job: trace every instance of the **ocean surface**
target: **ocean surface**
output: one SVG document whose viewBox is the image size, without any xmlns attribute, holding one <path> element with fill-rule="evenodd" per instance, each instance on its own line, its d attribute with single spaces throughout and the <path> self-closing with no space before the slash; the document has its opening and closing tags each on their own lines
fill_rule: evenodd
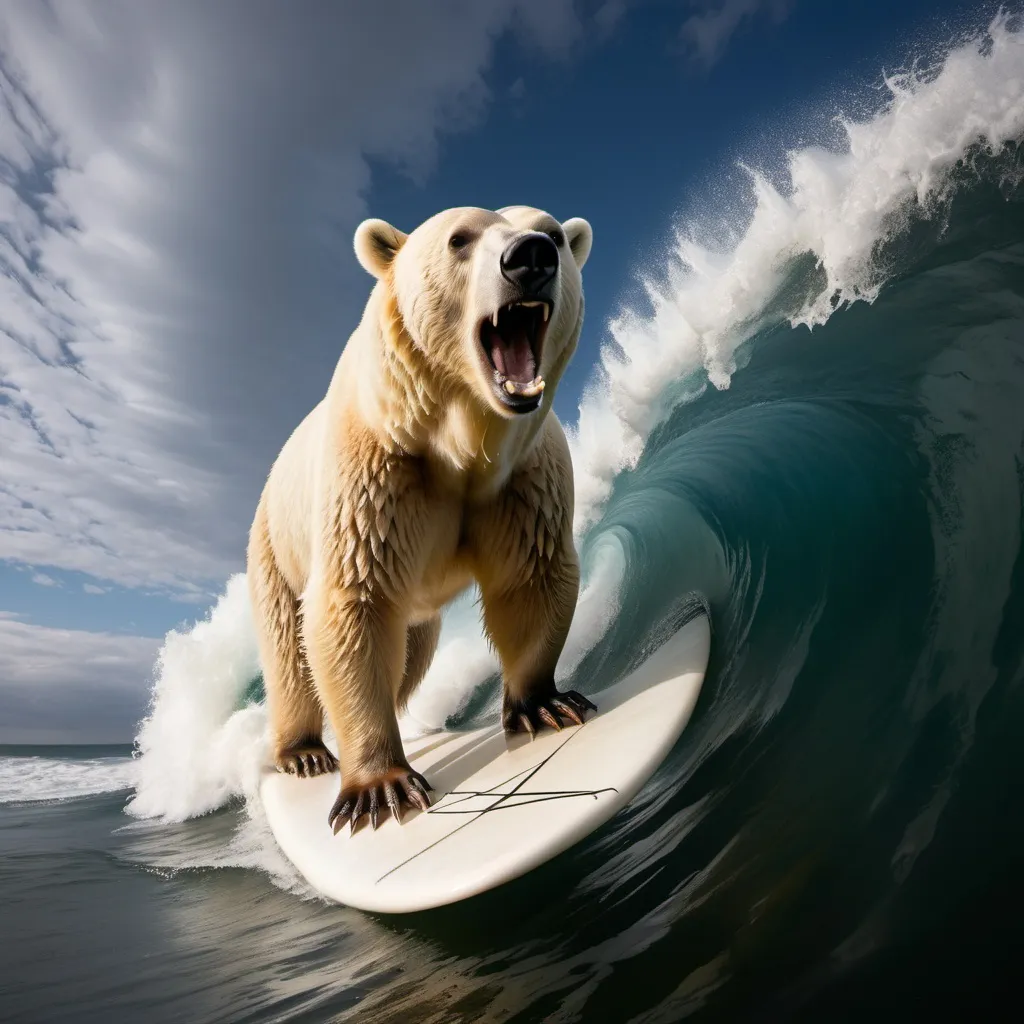
<svg viewBox="0 0 1024 1024">
<path fill-rule="evenodd" d="M 267 744 L 244 579 L 234 578 L 207 620 L 167 638 L 136 748 L 0 748 L 0 1021 L 171 1021 L 560 1022 L 997 1020 L 1024 953 L 1024 643 L 1024 34 L 1001 18 L 984 33 L 891 78 L 874 111 L 834 125 L 834 139 L 789 153 L 775 178 L 751 170 L 748 190 L 692 209 L 646 280 L 646 297 L 618 317 L 572 436 L 585 586 L 560 676 L 592 696 L 611 683 L 692 589 L 708 596 L 715 626 L 710 674 L 691 723 L 653 780 L 608 825 L 548 865 L 497 891 L 440 911 L 403 917 L 374 916 L 320 901 L 282 859 L 264 825 L 254 789 Z M 405 733 L 490 720 L 497 710 L 498 681 L 468 597 L 447 615 L 440 654 L 402 726 Z"/>
</svg>

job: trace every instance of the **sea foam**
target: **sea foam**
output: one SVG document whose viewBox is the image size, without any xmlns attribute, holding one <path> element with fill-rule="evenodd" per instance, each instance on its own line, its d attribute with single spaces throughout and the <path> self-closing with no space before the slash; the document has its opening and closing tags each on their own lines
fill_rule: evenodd
<svg viewBox="0 0 1024 1024">
<path fill-rule="evenodd" d="M 129 790 L 137 782 L 137 765 L 129 757 L 112 757 L 77 760 L 38 756 L 19 756 L 15 757 L 0 757 L 0 805 L 37 802 L 58 802 L 109 793 Z"/>
</svg>

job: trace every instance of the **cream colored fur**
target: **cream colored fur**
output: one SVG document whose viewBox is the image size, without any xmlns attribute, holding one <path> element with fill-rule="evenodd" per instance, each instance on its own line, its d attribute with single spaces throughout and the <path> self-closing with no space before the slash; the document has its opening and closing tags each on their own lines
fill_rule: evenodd
<svg viewBox="0 0 1024 1024">
<path fill-rule="evenodd" d="M 582 219 L 564 223 L 528 206 L 494 212 L 470 208 L 450 209 L 430 219 L 408 236 L 381 221 L 364 221 L 354 240 L 359 261 L 378 279 L 360 322 L 343 351 L 325 397 L 293 432 L 273 465 L 254 518 L 248 550 L 248 573 L 270 713 L 275 759 L 281 769 L 314 773 L 334 766 L 320 745 L 324 711 L 337 734 L 344 790 L 354 793 L 407 769 L 395 715 L 426 673 L 436 648 L 442 608 L 475 580 L 480 586 L 485 629 L 502 663 L 507 700 L 553 689 L 553 675 L 577 601 L 580 571 L 572 539 L 573 481 L 567 442 L 551 407 L 562 374 L 577 344 L 583 317 L 582 267 L 590 251 L 591 229 Z M 541 406 L 532 413 L 513 414 L 496 399 L 488 384 L 478 331 L 500 294 L 499 253 L 516 234 L 536 229 L 563 237 L 552 317 L 539 366 L 547 385 Z M 472 237 L 470 244 L 455 251 L 449 241 L 456 231 Z"/>
</svg>

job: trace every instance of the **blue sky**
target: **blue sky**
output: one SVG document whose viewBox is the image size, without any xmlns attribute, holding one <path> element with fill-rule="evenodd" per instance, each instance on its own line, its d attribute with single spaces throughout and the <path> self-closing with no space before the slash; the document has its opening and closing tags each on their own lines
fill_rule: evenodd
<svg viewBox="0 0 1024 1024">
<path fill-rule="evenodd" d="M 168 628 L 202 615 L 231 572 L 241 571 L 249 519 L 269 464 L 292 427 L 319 398 L 372 284 L 351 255 L 352 232 L 362 216 L 380 216 L 407 230 L 445 206 L 527 203 L 592 222 L 596 242 L 585 272 L 587 318 L 580 349 L 558 395 L 557 412 L 570 423 L 612 316 L 623 302 L 638 302 L 637 271 L 659 265 L 674 220 L 711 211 L 742 219 L 745 176 L 736 162 L 777 169 L 787 147 L 828 139 L 838 109 L 854 114 L 877 103 L 880 74 L 965 27 L 982 26 L 995 5 L 787 0 L 619 0 L 574 5 L 567 0 L 520 0 L 518 4 L 400 3 L 361 8 L 321 3 L 8 5 L 0 16 L 0 282 L 0 610 L 0 741 L 62 738 L 126 739 L 140 711 L 157 643 Z M 65 710 L 59 728 L 44 721 L 55 701 Z"/>
</svg>

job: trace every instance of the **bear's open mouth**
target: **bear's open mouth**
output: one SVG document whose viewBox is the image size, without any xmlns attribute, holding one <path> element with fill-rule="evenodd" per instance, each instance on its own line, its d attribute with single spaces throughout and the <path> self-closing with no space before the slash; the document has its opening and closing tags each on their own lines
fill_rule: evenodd
<svg viewBox="0 0 1024 1024">
<path fill-rule="evenodd" d="M 539 372 L 541 352 L 551 312 L 551 304 L 542 300 L 524 300 L 510 303 L 497 311 L 481 325 L 480 340 L 493 372 L 493 379 L 497 396 L 507 406 L 523 413 L 539 406 L 545 383 Z"/>
</svg>

